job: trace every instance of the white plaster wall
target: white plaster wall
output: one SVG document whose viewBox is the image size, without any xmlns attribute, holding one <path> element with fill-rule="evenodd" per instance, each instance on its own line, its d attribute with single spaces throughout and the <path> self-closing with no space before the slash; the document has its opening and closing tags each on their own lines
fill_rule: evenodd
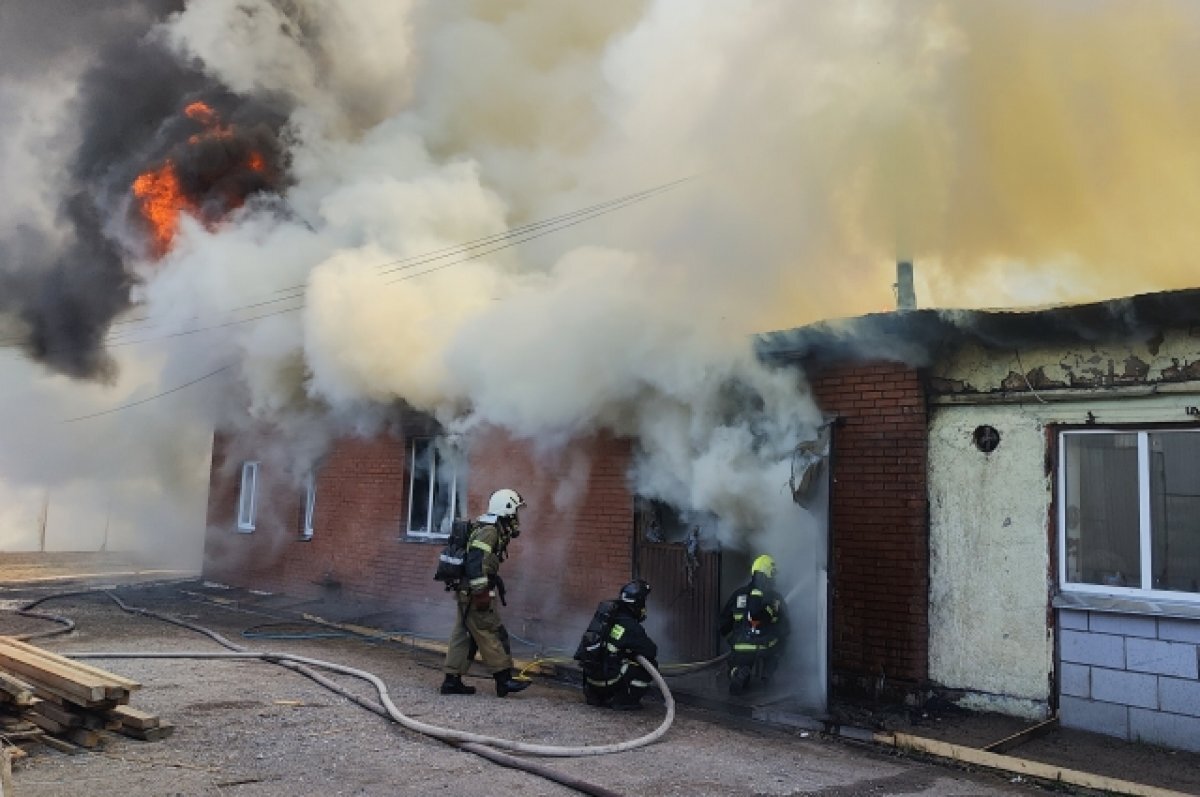
<svg viewBox="0 0 1200 797">
<path fill-rule="evenodd" d="M 1049 679 L 1053 664 L 1053 646 L 1047 623 L 1049 563 L 1048 515 L 1052 484 L 1046 473 L 1043 422 L 1021 407 L 937 407 L 931 420 L 929 458 L 930 523 L 930 677 L 940 685 L 993 695 L 989 708 L 1027 716 L 1040 715 L 1049 696 Z M 973 443 L 973 431 L 984 423 L 999 430 L 1002 442 L 994 452 L 985 455 Z"/>
<path fill-rule="evenodd" d="M 930 677 L 939 684 L 976 693 L 965 701 L 968 705 L 1022 716 L 1039 717 L 1048 698 L 1053 667 L 1053 644 L 1047 616 L 1049 602 L 1056 589 L 1058 575 L 1049 571 L 1050 549 L 1057 544 L 1057 521 L 1048 515 L 1053 496 L 1054 474 L 1046 474 L 1047 425 L 1092 423 L 1098 426 L 1159 423 L 1197 423 L 1187 407 L 1200 405 L 1200 385 L 1194 382 L 1174 388 L 1179 391 L 1154 395 L 1115 397 L 1101 388 L 1068 401 L 1042 401 L 1032 395 L 1020 397 L 1022 404 L 935 404 L 931 409 L 928 470 L 930 501 Z M 995 353 L 989 358 L 964 357 L 941 373 L 993 389 L 1007 369 L 1009 354 Z M 1090 348 L 1022 353 L 1024 369 L 1084 359 Z M 992 454 L 982 454 L 973 443 L 974 428 L 987 424 L 999 430 L 1002 442 Z M 1186 339 L 1176 339 L 1173 354 L 1183 357 Z"/>
</svg>

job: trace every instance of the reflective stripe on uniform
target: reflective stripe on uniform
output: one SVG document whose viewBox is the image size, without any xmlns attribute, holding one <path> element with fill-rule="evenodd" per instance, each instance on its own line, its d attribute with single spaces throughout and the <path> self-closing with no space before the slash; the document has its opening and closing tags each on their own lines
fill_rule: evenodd
<svg viewBox="0 0 1200 797">
<path fill-rule="evenodd" d="M 778 640 L 772 640 L 764 644 L 742 643 L 738 643 L 734 644 L 733 649 L 740 652 L 755 651 L 771 648 L 777 644 Z"/>
<path fill-rule="evenodd" d="M 629 661 L 623 661 L 619 673 L 615 678 L 608 680 L 599 680 L 588 677 L 584 678 L 588 683 L 597 686 L 611 686 L 619 682 L 624 676 L 629 666 Z"/>
<path fill-rule="evenodd" d="M 484 542 L 477 540 L 472 540 L 469 547 L 474 548 L 481 549 L 487 553 L 491 553 L 493 551 L 493 547 Z"/>
</svg>

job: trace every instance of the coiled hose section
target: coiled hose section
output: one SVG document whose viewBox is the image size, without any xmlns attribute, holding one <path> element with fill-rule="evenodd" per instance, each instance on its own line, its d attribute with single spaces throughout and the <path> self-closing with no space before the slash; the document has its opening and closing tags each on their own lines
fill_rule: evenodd
<svg viewBox="0 0 1200 797">
<path fill-rule="evenodd" d="M 100 652 L 70 653 L 69 657 L 83 659 L 160 658 L 215 659 L 257 659 L 277 664 L 296 671 L 365 708 L 390 719 L 410 730 L 450 743 L 504 765 L 526 770 L 596 797 L 620 797 L 616 792 L 528 762 L 505 755 L 500 750 L 546 757 L 577 757 L 603 755 L 628 751 L 652 743 L 662 737 L 673 723 L 675 712 L 674 699 L 660 673 L 643 656 L 636 659 L 651 677 L 665 701 L 665 716 L 659 726 L 646 735 L 614 744 L 565 746 L 527 743 L 437 726 L 408 717 L 395 706 L 383 681 L 370 672 L 326 661 L 284 653 L 251 651 L 204 627 L 146 609 L 129 605 L 110 592 L 103 592 L 123 611 L 164 621 L 205 635 L 226 648 L 226 652 L 201 651 L 189 652 Z M 66 627 L 20 636 L 23 640 L 68 632 L 75 626 L 69 618 L 32 611 L 34 607 L 48 600 L 75 595 L 91 595 L 95 592 L 83 591 L 46 596 L 19 609 L 18 614 L 58 622 Z M 312 667 L 345 674 L 371 683 L 379 695 L 380 703 L 355 695 L 316 671 Z"/>
</svg>

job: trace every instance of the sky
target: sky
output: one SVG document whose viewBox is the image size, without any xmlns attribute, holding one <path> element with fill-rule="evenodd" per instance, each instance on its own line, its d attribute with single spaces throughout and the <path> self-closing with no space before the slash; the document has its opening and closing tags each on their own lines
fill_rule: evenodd
<svg viewBox="0 0 1200 797">
<path fill-rule="evenodd" d="M 48 494 L 96 493 L 139 543 L 198 551 L 212 429 L 226 430 L 251 450 L 253 424 L 277 430 L 280 464 L 296 482 L 333 437 L 385 431 L 402 405 L 427 413 L 465 437 L 494 427 L 551 452 L 573 437 L 604 430 L 639 442 L 631 479 L 640 493 L 722 518 L 712 535 L 726 544 L 754 546 L 808 522 L 789 501 L 785 485 L 795 444 L 815 436 L 822 419 L 800 375 L 766 369 L 749 352 L 752 334 L 893 308 L 896 260 L 915 262 L 917 304 L 928 307 L 1021 307 L 1194 286 L 1200 106 L 1191 101 L 1200 59 L 1200 6 L 1186 0 L 748 2 L 617 0 L 604 3 L 372 0 L 339 5 L 308 0 L 114 0 L 106 3 L 18 0 L 0 8 L 0 281 L 0 401 L 10 422 L 0 434 L 0 470 L 17 519 L 0 522 L 0 542 L 30 539 L 31 507 Z M 167 172 L 190 198 L 164 238 L 155 238 L 139 178 Z"/>
</svg>

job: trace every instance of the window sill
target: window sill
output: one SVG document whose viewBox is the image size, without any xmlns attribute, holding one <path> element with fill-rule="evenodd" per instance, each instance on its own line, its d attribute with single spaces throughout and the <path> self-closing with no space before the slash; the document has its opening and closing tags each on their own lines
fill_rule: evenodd
<svg viewBox="0 0 1200 797">
<path fill-rule="evenodd" d="M 449 535 L 443 536 L 412 535 L 408 534 L 401 534 L 398 539 L 401 543 L 430 544 L 445 545 L 449 538 Z"/>
<path fill-rule="evenodd" d="M 1052 606 L 1057 609 L 1068 609 L 1139 615 L 1200 619 L 1200 595 L 1197 602 L 1126 596 L 1120 596 L 1074 592 L 1060 592 L 1052 598 Z"/>
</svg>

